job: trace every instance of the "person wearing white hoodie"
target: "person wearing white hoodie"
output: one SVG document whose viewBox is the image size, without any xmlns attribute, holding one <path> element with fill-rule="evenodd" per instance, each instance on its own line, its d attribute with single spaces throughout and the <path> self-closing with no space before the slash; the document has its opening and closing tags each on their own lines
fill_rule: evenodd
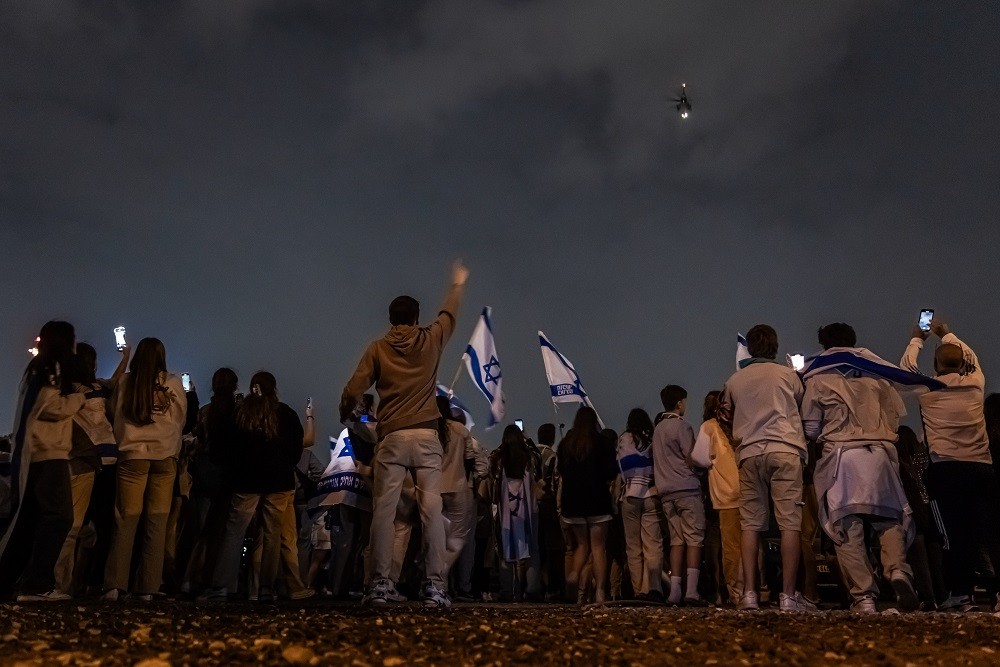
<svg viewBox="0 0 1000 667">
<path fill-rule="evenodd" d="M 12 586 L 18 590 L 17 602 L 43 602 L 69 599 L 68 595 L 56 590 L 54 571 L 59 554 L 73 523 L 73 509 L 69 461 L 71 448 L 73 418 L 84 406 L 91 388 L 74 382 L 75 331 L 68 322 L 52 321 L 42 327 L 38 342 L 38 354 L 28 366 L 21 386 L 12 454 L 12 520 L 0 543 L 0 588 L 6 594 Z"/>
<path fill-rule="evenodd" d="M 167 527 L 183 427 L 186 419 L 187 402 L 181 380 L 167 371 L 165 347 L 157 338 L 145 338 L 139 342 L 127 373 L 120 383 L 113 398 L 113 427 L 119 450 L 114 534 L 105 572 L 105 599 L 116 600 L 128 588 L 130 568 L 139 518 L 145 515 L 145 527 L 133 592 L 138 599 L 149 600 L 159 591 L 162 577 Z"/>
</svg>

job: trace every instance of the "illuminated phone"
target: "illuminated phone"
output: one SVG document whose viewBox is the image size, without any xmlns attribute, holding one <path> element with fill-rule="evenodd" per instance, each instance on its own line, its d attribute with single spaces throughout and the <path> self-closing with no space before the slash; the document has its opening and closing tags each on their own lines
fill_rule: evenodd
<svg viewBox="0 0 1000 667">
<path fill-rule="evenodd" d="M 191 391 L 191 383 L 190 374 L 185 372 L 186 373 L 182 373 L 181 377 L 184 391 L 187 392 Z"/>
<path fill-rule="evenodd" d="M 934 315 L 934 309 L 924 309 L 919 312 L 918 326 L 921 331 L 928 332 L 931 330 L 931 325 Z"/>
<path fill-rule="evenodd" d="M 523 420 L 519 419 L 515 419 L 514 423 L 518 428 L 519 430 L 524 431 L 524 424 Z"/>
<path fill-rule="evenodd" d="M 793 354 L 789 355 L 786 355 L 788 363 L 794 370 L 798 372 L 802 371 L 805 365 L 805 359 L 804 355 L 800 354 Z"/>
<path fill-rule="evenodd" d="M 119 326 L 114 329 L 114 333 L 116 342 L 117 349 L 120 351 L 124 349 L 127 345 L 125 336 L 126 334 L 126 330 L 124 326 Z"/>
</svg>

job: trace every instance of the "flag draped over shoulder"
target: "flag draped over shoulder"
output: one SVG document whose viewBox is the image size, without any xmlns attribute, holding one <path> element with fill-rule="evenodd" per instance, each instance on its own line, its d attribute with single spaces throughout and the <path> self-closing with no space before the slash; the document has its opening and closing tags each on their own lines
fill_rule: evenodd
<svg viewBox="0 0 1000 667">
<path fill-rule="evenodd" d="M 744 335 L 740 333 L 737 334 L 736 357 L 736 362 L 737 370 L 739 370 L 741 361 L 751 358 L 748 348 L 747 341 Z"/>
<path fill-rule="evenodd" d="M 487 428 L 491 428 L 496 425 L 503 419 L 505 412 L 505 399 L 502 389 L 502 371 L 497 355 L 491 317 L 491 309 L 488 305 L 482 311 L 463 357 L 472 380 L 490 403 L 490 415 Z"/>
<path fill-rule="evenodd" d="M 572 363 L 556 349 L 543 332 L 538 332 L 542 357 L 553 403 L 581 403 L 587 407 L 594 408 L 589 396 L 582 384 L 580 377 Z"/>
<path fill-rule="evenodd" d="M 847 348 L 840 347 L 827 350 L 807 360 L 806 367 L 800 372 L 804 381 L 817 374 L 827 372 L 838 372 L 845 375 L 852 374 L 883 379 L 893 384 L 897 391 L 903 392 L 918 393 L 942 389 L 946 386 L 938 380 L 916 373 L 906 371 L 884 360 L 865 348 Z"/>
<path fill-rule="evenodd" d="M 308 514 L 314 517 L 332 506 L 343 504 L 366 511 L 371 511 L 371 489 L 359 473 L 348 430 L 344 429 L 338 438 L 330 436 L 331 460 L 319 481 L 314 496 L 308 500 Z"/>
<path fill-rule="evenodd" d="M 464 414 L 466 420 L 465 424 L 466 428 L 470 430 L 474 427 L 475 423 L 469 410 L 459 398 L 455 395 L 453 391 L 443 385 L 437 384 L 437 396 L 442 396 L 447 398 L 451 407 L 460 411 Z"/>
</svg>

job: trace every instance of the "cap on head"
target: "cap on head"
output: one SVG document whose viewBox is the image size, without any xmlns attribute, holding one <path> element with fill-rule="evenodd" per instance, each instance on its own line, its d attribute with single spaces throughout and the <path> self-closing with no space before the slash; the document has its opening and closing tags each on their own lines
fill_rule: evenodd
<svg viewBox="0 0 1000 667">
<path fill-rule="evenodd" d="M 419 318 L 419 302 L 415 299 L 409 296 L 404 295 L 396 297 L 390 304 L 389 309 L 389 318 L 391 326 L 404 325 L 415 325 Z"/>
</svg>

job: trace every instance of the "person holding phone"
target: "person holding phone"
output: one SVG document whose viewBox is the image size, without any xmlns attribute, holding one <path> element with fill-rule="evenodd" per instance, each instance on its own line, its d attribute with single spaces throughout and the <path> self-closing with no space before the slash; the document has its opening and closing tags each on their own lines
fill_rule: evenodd
<svg viewBox="0 0 1000 667">
<path fill-rule="evenodd" d="M 919 373 L 919 355 L 931 333 L 941 341 L 934 353 L 935 378 L 945 384 L 945 389 L 920 394 L 919 401 L 931 461 L 928 471 L 928 486 L 932 497 L 936 500 L 947 535 L 951 558 L 945 563 L 952 596 L 941 606 L 941 610 L 974 611 L 972 574 L 977 563 L 979 542 L 984 543 L 995 573 L 1000 573 L 1000 533 L 996 529 L 998 520 L 998 490 L 984 414 L 985 376 L 979 360 L 972 348 L 954 334 L 946 322 L 936 317 L 930 323 L 930 332 L 916 325 L 900 363 L 901 368 Z M 1000 597 L 995 608 L 1000 612 Z M 996 580 L 990 588 L 996 590 Z"/>
<path fill-rule="evenodd" d="M 112 399 L 114 432 L 119 448 L 114 532 L 105 572 L 105 600 L 118 600 L 129 588 L 131 566 L 139 520 L 144 516 L 146 523 L 132 592 L 137 600 L 148 601 L 159 592 L 163 573 L 167 531 L 182 436 L 188 405 L 180 379 L 167 371 L 165 346 L 157 338 L 144 338 L 139 342 L 132 360 Z"/>
</svg>

